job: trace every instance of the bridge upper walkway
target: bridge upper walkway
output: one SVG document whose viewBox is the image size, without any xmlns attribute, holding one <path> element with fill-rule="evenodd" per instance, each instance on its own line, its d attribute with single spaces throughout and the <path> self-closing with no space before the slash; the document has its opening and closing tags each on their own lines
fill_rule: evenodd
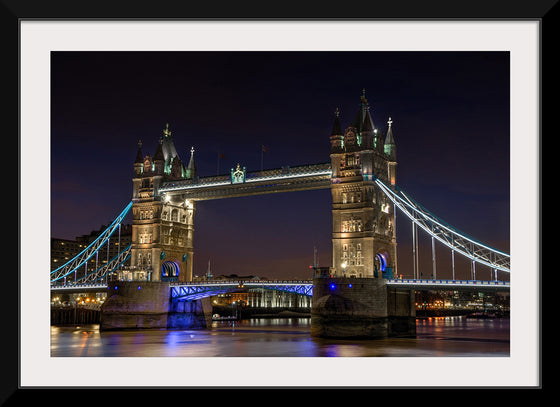
<svg viewBox="0 0 560 407">
<path fill-rule="evenodd" d="M 234 178 L 234 171 L 229 175 L 212 176 L 186 180 L 164 182 L 158 192 L 175 194 L 180 193 L 186 198 L 194 201 L 199 200 L 217 199 L 238 196 L 242 196 L 280 192 L 329 188 L 331 183 L 331 163 L 321 163 L 298 166 L 288 166 L 270 170 L 246 172 L 239 167 L 240 174 L 239 178 Z"/>
</svg>

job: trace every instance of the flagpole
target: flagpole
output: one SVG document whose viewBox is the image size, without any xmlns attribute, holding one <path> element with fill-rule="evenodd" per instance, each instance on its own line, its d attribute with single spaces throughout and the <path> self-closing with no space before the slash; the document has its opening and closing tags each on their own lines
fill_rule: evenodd
<svg viewBox="0 0 560 407">
<path fill-rule="evenodd" d="M 262 176 L 263 168 L 263 159 L 264 149 L 262 144 L 261 147 L 261 174 Z"/>
<path fill-rule="evenodd" d="M 219 171 L 220 159 L 220 152 L 218 152 L 217 163 L 217 175 L 219 175 Z"/>
</svg>

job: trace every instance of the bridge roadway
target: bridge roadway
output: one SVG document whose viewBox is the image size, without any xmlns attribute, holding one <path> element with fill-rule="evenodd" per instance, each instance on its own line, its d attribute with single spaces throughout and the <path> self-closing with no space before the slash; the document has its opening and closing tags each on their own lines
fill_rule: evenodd
<svg viewBox="0 0 560 407">
<path fill-rule="evenodd" d="M 171 299 L 184 299 L 193 300 L 216 295 L 227 292 L 258 288 L 276 290 L 309 296 L 313 295 L 313 284 L 312 280 L 278 281 L 270 280 L 248 281 L 218 280 L 214 281 L 183 283 L 170 283 Z M 510 283 L 506 281 L 462 280 L 432 279 L 387 279 L 387 287 L 407 288 L 419 291 L 437 290 L 462 291 L 509 291 Z M 51 292 L 100 292 L 108 289 L 113 285 L 118 285 L 119 281 L 113 281 L 109 286 L 105 283 L 97 283 L 73 285 L 51 285 Z"/>
</svg>

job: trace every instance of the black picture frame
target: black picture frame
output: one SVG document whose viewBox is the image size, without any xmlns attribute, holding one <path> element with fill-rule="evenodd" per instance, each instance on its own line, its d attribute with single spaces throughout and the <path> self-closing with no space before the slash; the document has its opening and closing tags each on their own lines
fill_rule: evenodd
<svg viewBox="0 0 560 407">
<path fill-rule="evenodd" d="M 47 20 L 85 20 L 96 19 L 127 20 L 146 19 L 150 20 L 181 19 L 208 20 L 222 19 L 233 20 L 283 20 L 287 19 L 306 20 L 427 20 L 539 20 L 541 25 L 540 61 L 541 87 L 541 125 L 546 124 L 545 113 L 553 114 L 554 105 L 545 103 L 558 92 L 558 63 L 556 57 L 556 39 L 558 35 L 558 0 L 550 0 L 534 2 L 505 0 L 489 1 L 473 0 L 461 3 L 438 0 L 420 2 L 412 0 L 385 2 L 363 2 L 350 1 L 328 5 L 318 2 L 282 2 L 271 5 L 265 2 L 250 1 L 242 4 L 238 2 L 181 2 L 165 1 L 151 2 L 143 0 L 129 1 L 82 1 L 58 0 L 45 2 L 40 0 L 0 0 L 0 21 L 3 58 L 3 90 L 0 94 L 3 100 L 3 128 L 7 135 L 4 140 L 14 140 L 19 131 L 19 25 L 22 20 L 32 19 Z M 24 389 L 20 388 L 19 353 L 19 314 L 14 311 L 20 300 L 19 285 L 10 284 L 2 297 L 4 334 L 2 340 L 4 353 L 2 367 L 3 379 L 0 383 L 0 405 L 22 405 L 42 396 L 47 389 Z M 51 401 L 63 403 L 79 398 L 82 404 L 105 403 L 110 401 L 92 389 L 84 388 L 57 394 L 60 399 Z M 141 402 L 145 396 L 142 391 L 137 391 L 128 403 Z M 542 390 L 542 362 L 541 358 L 539 385 Z M 22 153 L 18 139 L 18 164 Z M 542 162 L 542 137 L 539 142 Z M 21 201 L 18 192 L 18 214 Z M 7 151 L 15 151 L 13 146 Z M 18 249 L 18 259 L 22 253 Z"/>
</svg>

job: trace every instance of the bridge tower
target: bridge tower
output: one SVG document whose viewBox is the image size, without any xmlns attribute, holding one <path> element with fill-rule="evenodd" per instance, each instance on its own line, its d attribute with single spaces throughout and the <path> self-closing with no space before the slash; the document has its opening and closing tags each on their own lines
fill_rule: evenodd
<svg viewBox="0 0 560 407">
<path fill-rule="evenodd" d="M 392 187 L 396 182 L 396 147 L 391 127 L 392 119 L 388 120 L 388 128 L 385 133 L 374 125 L 364 90 L 361 97 L 359 108 L 354 120 L 343 132 L 340 125 L 338 108 L 335 114 L 335 119 L 330 139 L 331 147 L 332 180 L 331 184 L 333 227 L 332 239 L 333 245 L 333 274 L 340 277 L 357 277 L 392 278 L 397 272 L 397 263 L 395 220 L 395 212 L 393 204 L 374 184 L 374 175 Z"/>
<path fill-rule="evenodd" d="M 176 151 L 168 124 L 166 125 L 153 156 L 142 154 L 142 143 L 139 142 L 137 154 L 134 164 L 133 188 L 131 266 L 149 272 L 151 281 L 191 281 L 193 266 L 193 236 L 194 202 L 182 199 L 178 196 L 173 196 L 160 193 L 159 189 L 163 182 L 173 180 L 192 179 L 197 177 L 194 159 L 194 149 L 191 149 L 191 156 L 188 166 L 184 165 Z"/>
</svg>

